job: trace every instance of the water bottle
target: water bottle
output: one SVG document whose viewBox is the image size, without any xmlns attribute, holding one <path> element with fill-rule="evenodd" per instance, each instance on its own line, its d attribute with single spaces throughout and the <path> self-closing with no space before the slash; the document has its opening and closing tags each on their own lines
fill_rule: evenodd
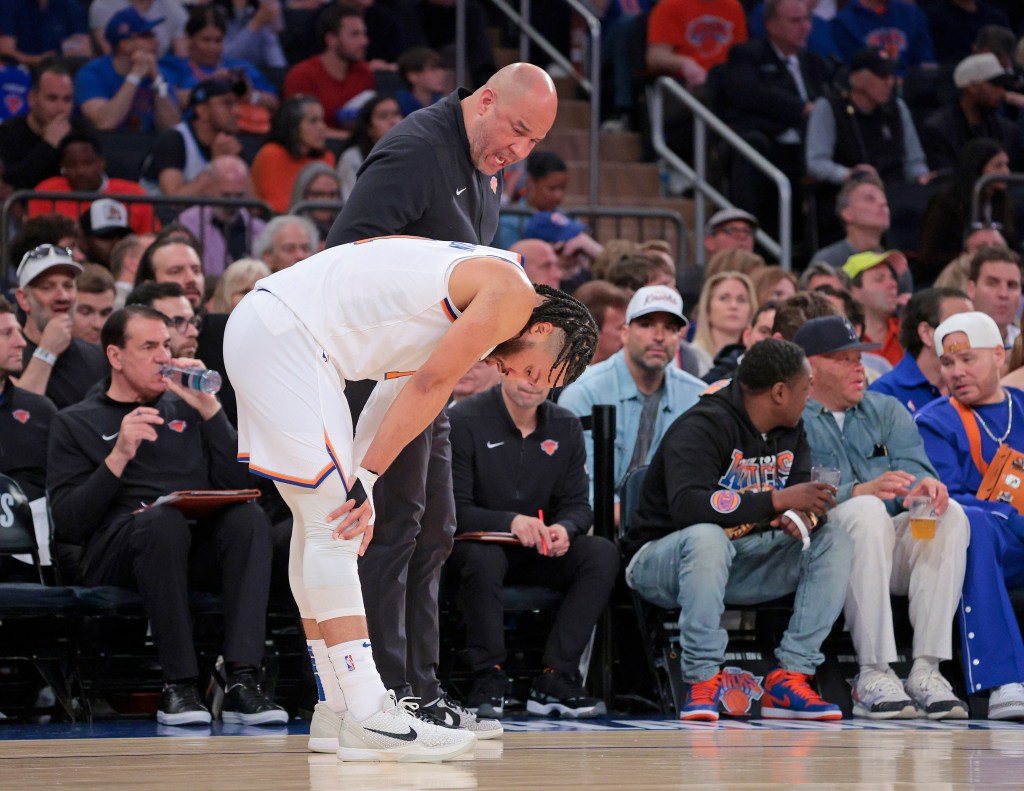
<svg viewBox="0 0 1024 791">
<path fill-rule="evenodd" d="M 171 379 L 183 387 L 212 395 L 218 393 L 222 385 L 222 377 L 217 371 L 198 368 L 189 368 L 170 365 L 164 365 L 161 369 L 161 375 Z"/>
</svg>

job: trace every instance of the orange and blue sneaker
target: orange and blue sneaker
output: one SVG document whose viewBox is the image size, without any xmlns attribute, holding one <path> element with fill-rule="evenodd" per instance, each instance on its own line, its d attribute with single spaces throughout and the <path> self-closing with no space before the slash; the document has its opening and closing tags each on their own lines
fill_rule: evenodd
<svg viewBox="0 0 1024 791">
<path fill-rule="evenodd" d="M 777 668 L 766 677 L 764 684 L 764 694 L 761 705 L 761 718 L 778 719 L 823 720 L 842 720 L 842 713 L 839 707 L 822 699 L 808 683 L 809 675 Z"/>
<path fill-rule="evenodd" d="M 715 676 L 705 681 L 694 683 L 690 685 L 685 702 L 680 713 L 680 719 L 687 721 L 706 721 L 713 722 L 719 720 L 719 703 L 723 692 L 722 673 L 718 672 Z"/>
</svg>

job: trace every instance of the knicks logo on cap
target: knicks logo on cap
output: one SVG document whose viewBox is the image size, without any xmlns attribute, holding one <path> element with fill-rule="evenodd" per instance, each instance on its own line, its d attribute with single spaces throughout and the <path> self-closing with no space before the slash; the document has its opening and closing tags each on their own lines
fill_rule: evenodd
<svg viewBox="0 0 1024 791">
<path fill-rule="evenodd" d="M 739 507 L 741 500 L 740 495 L 735 492 L 728 490 L 720 490 L 711 495 L 710 501 L 711 507 L 717 512 L 723 514 L 728 514 L 733 512 Z"/>
<path fill-rule="evenodd" d="M 173 420 L 168 423 L 169 428 L 177 433 L 183 433 L 187 426 L 187 422 L 183 420 Z"/>
<path fill-rule="evenodd" d="M 30 412 L 22 409 L 12 411 L 12 415 L 19 423 L 25 424 L 30 418 Z"/>
<path fill-rule="evenodd" d="M 557 450 L 559 446 L 559 442 L 549 439 L 540 443 L 540 447 L 547 455 L 552 456 Z"/>
</svg>

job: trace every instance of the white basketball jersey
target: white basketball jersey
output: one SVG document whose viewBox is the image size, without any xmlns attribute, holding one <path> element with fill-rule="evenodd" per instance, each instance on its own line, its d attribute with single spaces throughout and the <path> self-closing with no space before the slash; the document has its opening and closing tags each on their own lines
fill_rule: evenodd
<svg viewBox="0 0 1024 791">
<path fill-rule="evenodd" d="M 494 257 L 510 263 L 527 283 L 519 255 L 504 250 L 458 242 L 437 241 L 416 237 L 379 237 L 330 248 L 257 282 L 255 287 L 270 292 L 287 305 L 331 359 L 331 363 L 349 380 L 388 380 L 408 376 L 424 363 L 459 313 L 448 297 L 448 280 L 453 270 L 461 261 L 482 257 Z"/>
</svg>

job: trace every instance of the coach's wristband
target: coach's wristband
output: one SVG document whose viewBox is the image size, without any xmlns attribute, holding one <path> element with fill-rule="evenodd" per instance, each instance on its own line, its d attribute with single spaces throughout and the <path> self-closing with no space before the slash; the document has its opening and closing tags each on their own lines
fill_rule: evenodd
<svg viewBox="0 0 1024 791">
<path fill-rule="evenodd" d="M 802 517 L 794 510 L 791 509 L 784 512 L 783 516 L 789 518 L 797 527 L 800 532 L 802 539 L 803 547 L 802 551 L 806 551 L 810 546 L 810 537 L 809 530 Z"/>
</svg>

